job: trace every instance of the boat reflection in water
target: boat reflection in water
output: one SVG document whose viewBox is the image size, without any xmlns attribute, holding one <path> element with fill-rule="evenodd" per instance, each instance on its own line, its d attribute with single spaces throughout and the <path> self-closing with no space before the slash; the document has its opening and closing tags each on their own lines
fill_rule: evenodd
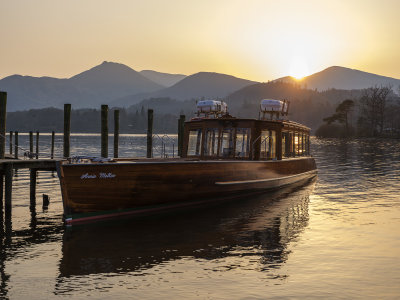
<svg viewBox="0 0 400 300">
<path fill-rule="evenodd" d="M 308 224 L 308 210 L 309 196 L 313 189 L 315 180 L 313 179 L 272 193 L 249 197 L 244 201 L 227 202 L 222 205 L 205 207 L 200 210 L 183 211 L 178 214 L 148 217 L 141 219 L 127 219 L 120 222 L 101 223 L 74 227 L 66 229 L 63 240 L 62 255 L 56 287 L 56 293 L 70 292 L 77 283 L 72 277 L 100 273 L 113 273 L 142 272 L 162 263 L 186 257 L 211 260 L 236 255 L 238 250 L 241 256 L 246 255 L 246 251 L 251 255 L 260 255 L 260 270 L 284 263 L 287 258 L 287 246 Z"/>
</svg>

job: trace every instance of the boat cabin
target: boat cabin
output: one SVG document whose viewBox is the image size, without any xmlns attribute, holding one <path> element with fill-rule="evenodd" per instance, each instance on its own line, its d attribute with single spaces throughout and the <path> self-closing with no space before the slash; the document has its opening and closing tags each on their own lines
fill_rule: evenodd
<svg viewBox="0 0 400 300">
<path fill-rule="evenodd" d="M 310 152 L 310 128 L 298 123 L 283 119 L 288 113 L 288 102 L 284 101 L 269 99 L 261 100 L 260 109 L 260 119 L 245 119 L 232 117 L 226 112 L 216 111 L 221 107 L 226 110 L 226 104 L 222 102 L 220 106 L 214 102 L 209 102 L 210 107 L 201 101 L 199 103 L 197 117 L 185 123 L 182 157 L 204 159 L 226 159 L 259 160 L 283 160 L 281 159 L 303 156 L 308 156 Z M 208 101 L 220 102 L 212 100 L 204 100 Z"/>
</svg>

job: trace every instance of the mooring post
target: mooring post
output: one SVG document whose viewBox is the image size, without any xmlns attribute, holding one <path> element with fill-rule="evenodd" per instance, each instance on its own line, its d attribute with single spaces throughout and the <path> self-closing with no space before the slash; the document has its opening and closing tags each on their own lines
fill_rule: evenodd
<svg viewBox="0 0 400 300">
<path fill-rule="evenodd" d="M 147 158 L 151 158 L 152 156 L 152 144 L 153 126 L 153 109 L 148 109 L 148 119 L 147 138 Z"/>
<path fill-rule="evenodd" d="M 4 177 L 2 173 L 0 173 L 0 227 L 2 226 L 3 216 L 3 199 L 4 185 L 4 181 L 3 183 Z M 1 235 L 1 230 L 0 233 Z"/>
<path fill-rule="evenodd" d="M 108 105 L 101 105 L 101 157 L 106 158 L 108 157 Z"/>
<path fill-rule="evenodd" d="M 29 131 L 29 150 L 32 155 L 33 153 L 33 132 L 31 131 Z"/>
<path fill-rule="evenodd" d="M 5 153 L 6 133 L 6 111 L 7 97 L 7 93 L 5 92 L 0 92 L 0 159 L 4 159 L 5 157 Z"/>
<path fill-rule="evenodd" d="M 36 206 L 36 190 L 37 174 L 37 170 L 35 169 L 30 169 L 30 211 L 35 210 Z"/>
<path fill-rule="evenodd" d="M 118 158 L 118 154 L 119 138 L 119 110 L 114 110 L 114 158 Z"/>
<path fill-rule="evenodd" d="M 36 134 L 36 159 L 40 158 L 39 157 L 39 131 L 37 131 Z"/>
<path fill-rule="evenodd" d="M 54 157 L 54 153 L 55 137 L 55 133 L 56 132 L 52 131 L 51 142 L 51 154 L 50 158 L 53 159 Z"/>
<path fill-rule="evenodd" d="M 18 148 L 19 144 L 18 135 L 18 131 L 15 131 L 15 136 L 14 147 L 15 145 L 14 154 L 14 158 L 17 159 L 18 159 Z"/>
<path fill-rule="evenodd" d="M 11 217 L 12 196 L 13 168 L 13 164 L 11 163 L 6 163 L 5 166 L 5 213 L 6 219 Z"/>
<path fill-rule="evenodd" d="M 182 156 L 183 140 L 184 129 L 185 115 L 180 115 L 180 117 L 178 123 L 178 156 Z"/>
<path fill-rule="evenodd" d="M 9 147 L 10 155 L 14 154 L 13 153 L 13 131 L 10 131 L 9 142 Z"/>
<path fill-rule="evenodd" d="M 64 141 L 63 148 L 64 146 L 63 156 L 64 158 L 68 158 L 70 155 L 70 138 L 71 118 L 71 104 L 64 104 Z"/>
</svg>

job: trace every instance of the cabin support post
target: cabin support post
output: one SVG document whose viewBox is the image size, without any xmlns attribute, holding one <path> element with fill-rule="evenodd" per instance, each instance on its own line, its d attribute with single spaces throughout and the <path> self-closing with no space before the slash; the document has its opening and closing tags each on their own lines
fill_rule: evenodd
<svg viewBox="0 0 400 300">
<path fill-rule="evenodd" d="M 277 160 L 282 160 L 282 131 L 280 128 L 276 133 L 276 148 Z"/>
<path fill-rule="evenodd" d="M 185 115 L 180 115 L 180 117 L 178 123 L 178 156 L 182 156 L 183 143 L 184 129 Z"/>
<path fill-rule="evenodd" d="M 148 109 L 148 119 L 147 138 L 147 158 L 151 158 L 152 156 L 152 144 L 153 126 L 153 109 Z"/>
<path fill-rule="evenodd" d="M 12 155 L 13 153 L 13 131 L 10 131 L 9 142 L 9 154 Z"/>
<path fill-rule="evenodd" d="M 36 134 L 36 159 L 40 158 L 39 157 L 39 131 L 37 131 Z"/>
<path fill-rule="evenodd" d="M 292 134 L 292 143 L 293 147 L 292 151 L 293 149 L 292 154 L 294 158 L 296 155 L 296 150 L 295 137 L 296 133 L 294 131 Z"/>
<path fill-rule="evenodd" d="M 14 154 L 14 158 L 17 159 L 18 159 L 18 153 L 19 155 L 18 150 L 19 143 L 18 136 L 18 131 L 15 131 L 15 138 L 14 147 L 15 145 Z"/>
<path fill-rule="evenodd" d="M 119 137 L 119 110 L 114 110 L 114 158 L 118 158 Z"/>
<path fill-rule="evenodd" d="M 64 104 L 64 128 L 63 147 L 63 157 L 66 158 L 70 156 L 70 141 L 71 121 L 71 104 Z"/>
<path fill-rule="evenodd" d="M 36 190 L 37 174 L 37 170 L 35 169 L 30 169 L 30 209 L 31 211 L 35 209 L 36 205 Z"/>
<path fill-rule="evenodd" d="M 12 194 L 13 174 L 13 167 L 12 163 L 6 163 L 5 166 L 5 213 L 6 219 L 10 219 L 11 218 L 11 214 L 12 208 L 11 210 L 12 204 Z"/>
<path fill-rule="evenodd" d="M 108 105 L 101 105 L 101 157 L 106 158 L 108 157 Z"/>
<path fill-rule="evenodd" d="M 7 110 L 6 112 L 7 97 L 7 93 L 5 92 L 0 92 L 0 159 L 4 159 L 5 157 L 5 153 L 6 133 L 6 116 Z"/>
<path fill-rule="evenodd" d="M 51 153 L 50 158 L 53 159 L 54 157 L 54 153 L 55 137 L 55 133 L 56 132 L 52 131 L 51 142 Z"/>
</svg>

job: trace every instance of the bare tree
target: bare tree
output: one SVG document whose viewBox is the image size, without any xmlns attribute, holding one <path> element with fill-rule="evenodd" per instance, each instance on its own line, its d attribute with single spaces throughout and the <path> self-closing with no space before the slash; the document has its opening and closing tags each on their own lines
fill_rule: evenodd
<svg viewBox="0 0 400 300">
<path fill-rule="evenodd" d="M 364 94 L 360 99 L 360 108 L 359 125 L 363 127 L 368 130 L 369 128 L 371 136 L 376 136 L 383 133 L 384 128 L 385 116 L 385 109 L 387 104 L 388 96 L 392 91 L 392 87 L 379 87 L 375 86 L 364 90 Z"/>
</svg>

